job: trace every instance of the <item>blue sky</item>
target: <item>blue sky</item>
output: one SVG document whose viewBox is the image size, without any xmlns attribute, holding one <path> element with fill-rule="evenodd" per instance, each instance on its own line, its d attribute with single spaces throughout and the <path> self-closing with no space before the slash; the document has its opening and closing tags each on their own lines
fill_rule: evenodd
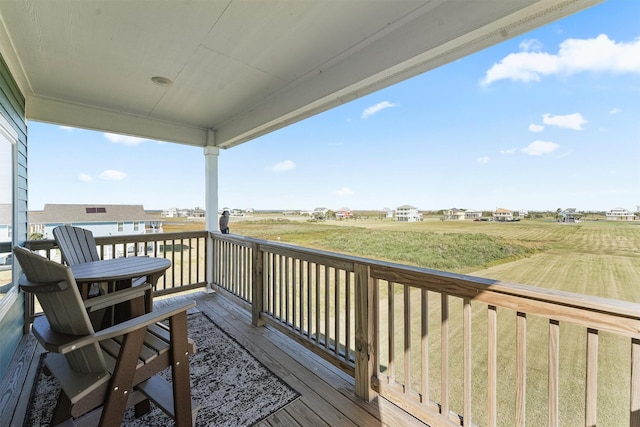
<svg viewBox="0 0 640 427">
<path fill-rule="evenodd" d="M 423 210 L 457 208 L 491 210 L 501 207 L 510 209 L 549 210 L 572 207 L 582 211 L 622 208 L 633 210 L 640 204 L 640 0 L 612 0 L 600 5 L 278 131 L 220 153 L 219 207 L 273 209 L 350 208 L 354 210 L 393 208 L 407 203 Z M 204 207 L 204 162 L 203 149 L 33 122 L 29 124 L 29 209 L 42 209 L 45 203 L 143 204 L 146 209 Z M 75 156 L 57 156 L 61 149 Z"/>
</svg>

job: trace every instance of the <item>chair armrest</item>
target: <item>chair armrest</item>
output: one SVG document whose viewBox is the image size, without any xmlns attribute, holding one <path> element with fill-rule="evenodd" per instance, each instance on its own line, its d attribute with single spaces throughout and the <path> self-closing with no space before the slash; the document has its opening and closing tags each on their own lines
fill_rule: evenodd
<svg viewBox="0 0 640 427">
<path fill-rule="evenodd" d="M 141 328 L 145 328 L 150 325 L 174 316 L 196 306 L 195 301 L 186 301 L 169 305 L 155 311 L 134 318 L 102 330 L 90 335 L 83 336 L 63 344 L 58 347 L 56 353 L 65 354 L 83 347 L 132 332 Z"/>
<path fill-rule="evenodd" d="M 147 290 L 151 289 L 151 284 L 144 284 L 138 286 L 124 289 L 89 299 L 84 301 L 84 305 L 88 312 L 93 312 L 102 309 L 124 302 L 132 300 L 136 298 L 143 297 Z"/>
</svg>

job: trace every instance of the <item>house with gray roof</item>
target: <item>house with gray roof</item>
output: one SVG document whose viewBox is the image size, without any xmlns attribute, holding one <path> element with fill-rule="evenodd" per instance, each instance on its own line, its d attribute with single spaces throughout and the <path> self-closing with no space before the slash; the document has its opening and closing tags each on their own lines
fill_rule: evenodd
<svg viewBox="0 0 640 427">
<path fill-rule="evenodd" d="M 156 218 L 146 213 L 142 205 L 117 205 L 95 204 L 45 204 L 43 211 L 29 211 L 29 233 L 42 233 L 44 239 L 53 239 L 53 229 L 60 225 L 71 225 L 91 230 L 95 236 L 129 235 L 162 232 L 162 222 Z"/>
</svg>

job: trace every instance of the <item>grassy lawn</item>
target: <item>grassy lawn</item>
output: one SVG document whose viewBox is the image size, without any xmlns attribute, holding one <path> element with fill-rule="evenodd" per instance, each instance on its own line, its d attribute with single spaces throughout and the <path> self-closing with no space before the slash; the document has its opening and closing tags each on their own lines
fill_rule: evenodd
<svg viewBox="0 0 640 427">
<path fill-rule="evenodd" d="M 640 303 L 640 223 L 586 221 L 576 224 L 562 224 L 551 221 L 532 220 L 510 223 L 426 220 L 418 223 L 398 223 L 390 220 L 338 221 L 312 222 L 271 217 L 266 219 L 231 221 L 231 229 L 233 233 L 331 251 L 479 276 L 504 281 Z M 599 348 L 598 424 L 615 426 L 628 424 L 630 351 L 629 340 L 601 332 Z M 560 357 L 561 425 L 584 425 L 584 384 L 586 335 L 584 329 L 563 323 L 560 330 L 561 342 Z M 527 325 L 527 425 L 547 426 L 547 356 L 548 320 L 528 316 Z M 498 309 L 499 425 L 511 426 L 515 407 L 515 312 Z M 473 422 L 485 426 L 487 309 L 485 304 L 473 303 Z M 462 395 L 462 301 L 450 297 L 450 358 L 452 410 L 462 413 L 462 402 L 456 397 Z M 440 393 L 440 295 L 429 293 L 429 324 L 430 392 L 432 400 L 438 400 Z M 395 319 L 402 319 L 402 288 L 395 286 Z M 403 346 L 401 324 L 396 322 L 396 355 L 401 355 Z M 419 315 L 412 316 L 412 342 L 419 342 Z M 412 373 L 421 371 L 419 360 L 412 354 Z M 402 378 L 402 360 L 395 360 L 396 377 Z M 420 295 L 412 293 L 412 314 Z M 383 304 L 381 315 L 386 317 L 387 305 Z"/>
</svg>

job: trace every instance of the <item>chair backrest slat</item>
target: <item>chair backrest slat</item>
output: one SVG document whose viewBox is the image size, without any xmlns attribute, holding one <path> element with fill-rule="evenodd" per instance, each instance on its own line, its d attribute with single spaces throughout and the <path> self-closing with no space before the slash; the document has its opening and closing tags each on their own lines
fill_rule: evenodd
<svg viewBox="0 0 640 427">
<path fill-rule="evenodd" d="M 90 335 L 95 333 L 79 292 L 77 285 L 69 267 L 63 265 L 47 259 L 25 248 L 16 246 L 13 251 L 27 281 L 21 281 L 20 287 L 23 291 L 36 294 L 48 322 L 48 327 L 54 333 L 79 336 Z M 79 372 L 101 372 L 105 370 L 105 362 L 100 347 L 96 344 L 76 350 L 65 355 L 71 366 Z M 42 286 L 44 284 L 52 284 L 48 287 Z M 53 286 L 56 282 L 59 286 Z"/>
<path fill-rule="evenodd" d="M 99 261 L 99 257 L 96 244 L 92 232 L 89 230 L 78 227 L 65 225 L 54 228 L 53 233 L 56 242 L 59 247 L 65 262 L 69 265 L 74 265 L 94 261 Z"/>
</svg>

